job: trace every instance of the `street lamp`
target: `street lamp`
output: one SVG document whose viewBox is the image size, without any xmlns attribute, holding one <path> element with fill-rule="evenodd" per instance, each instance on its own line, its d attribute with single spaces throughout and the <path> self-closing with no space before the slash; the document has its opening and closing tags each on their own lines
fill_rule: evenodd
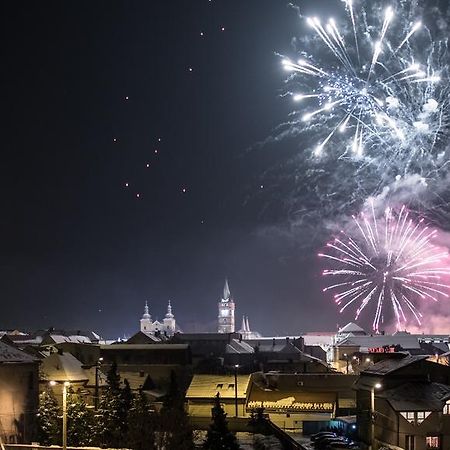
<svg viewBox="0 0 450 450">
<path fill-rule="evenodd" d="M 346 353 L 345 352 L 343 356 L 346 358 L 346 374 L 350 373 L 349 372 L 349 363 L 348 354 Z"/>
<path fill-rule="evenodd" d="M 234 369 L 235 387 L 235 416 L 238 417 L 238 395 L 237 374 L 239 366 L 239 364 L 235 364 L 234 367 L 235 371 Z"/>
<path fill-rule="evenodd" d="M 67 392 L 69 385 L 70 387 L 70 382 L 66 381 L 62 383 L 63 385 L 63 414 L 62 418 L 63 420 L 62 435 L 63 433 L 62 440 L 63 440 L 62 444 L 62 448 L 63 450 L 67 450 Z M 58 382 L 53 380 L 48 383 L 52 386 L 57 386 L 55 385 L 59 383 Z"/>
<path fill-rule="evenodd" d="M 95 394 L 94 405 L 96 411 L 98 409 L 99 397 L 99 367 L 100 367 L 103 360 L 103 357 L 100 357 L 97 362 L 96 366 L 95 367 Z"/>
<path fill-rule="evenodd" d="M 371 442 L 370 449 L 373 450 L 374 446 L 375 438 L 374 436 L 375 432 L 375 389 L 379 389 L 383 387 L 382 386 L 381 383 L 377 382 L 371 387 L 370 394 L 370 416 L 371 432 L 370 436 Z"/>
</svg>

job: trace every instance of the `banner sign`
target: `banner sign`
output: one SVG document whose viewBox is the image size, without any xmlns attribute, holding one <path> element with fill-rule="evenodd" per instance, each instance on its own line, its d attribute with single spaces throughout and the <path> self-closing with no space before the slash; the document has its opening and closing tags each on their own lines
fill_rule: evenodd
<svg viewBox="0 0 450 450">
<path fill-rule="evenodd" d="M 288 397 L 275 401 L 250 401 L 247 406 L 248 409 L 264 408 L 266 410 L 283 412 L 281 411 L 302 412 L 325 412 L 329 413 L 334 411 L 334 403 L 330 402 L 299 402 L 293 397 Z"/>
</svg>

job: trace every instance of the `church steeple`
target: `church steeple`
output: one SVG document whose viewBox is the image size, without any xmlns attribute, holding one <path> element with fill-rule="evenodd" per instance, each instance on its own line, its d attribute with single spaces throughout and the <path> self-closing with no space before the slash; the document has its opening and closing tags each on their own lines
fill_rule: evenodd
<svg viewBox="0 0 450 450">
<path fill-rule="evenodd" d="M 144 311 L 144 315 L 143 313 L 142 319 L 149 319 L 150 321 L 151 317 L 149 313 L 149 310 L 147 300 L 145 303 Z"/>
<path fill-rule="evenodd" d="M 172 336 L 175 333 L 176 329 L 176 323 L 174 315 L 172 312 L 172 308 L 170 300 L 169 299 L 167 308 L 167 312 L 163 321 L 164 327 L 164 331 L 168 336 Z"/>
<path fill-rule="evenodd" d="M 149 332 L 152 330 L 152 326 L 151 315 L 149 314 L 149 310 L 147 301 L 146 300 L 144 309 L 144 313 L 140 321 L 140 327 L 142 332 Z"/>
<path fill-rule="evenodd" d="M 233 333 L 235 330 L 235 321 L 234 316 L 235 304 L 231 295 L 227 278 L 225 281 L 222 298 L 218 304 L 218 333 Z"/>
<path fill-rule="evenodd" d="M 173 318 L 174 316 L 172 312 L 171 302 L 169 299 L 168 303 L 167 312 L 165 317 L 168 318 Z"/>
</svg>

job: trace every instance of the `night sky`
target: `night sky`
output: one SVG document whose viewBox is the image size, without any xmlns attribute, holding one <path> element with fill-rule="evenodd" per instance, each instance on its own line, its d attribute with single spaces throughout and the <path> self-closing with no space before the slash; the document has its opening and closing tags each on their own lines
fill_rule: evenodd
<svg viewBox="0 0 450 450">
<path fill-rule="evenodd" d="M 1 7 L 2 58 L 2 133 L 0 297 L 3 312 L 0 327 L 28 329 L 54 327 L 97 330 L 108 338 L 135 333 L 147 299 L 152 317 L 162 319 L 170 298 L 178 324 L 186 331 L 215 331 L 218 302 L 226 276 L 237 305 L 236 320 L 238 327 L 243 313 L 249 315 L 251 327 L 265 334 L 298 334 L 303 331 L 334 329 L 343 322 L 328 298 L 322 296 L 315 251 L 284 234 L 288 213 L 278 204 L 276 183 L 266 187 L 265 172 L 277 162 L 281 153 L 300 149 L 272 145 L 257 147 L 288 116 L 290 104 L 281 96 L 284 76 L 277 53 L 289 52 L 299 24 L 297 13 L 282 0 L 206 0 L 4 2 Z"/>
</svg>

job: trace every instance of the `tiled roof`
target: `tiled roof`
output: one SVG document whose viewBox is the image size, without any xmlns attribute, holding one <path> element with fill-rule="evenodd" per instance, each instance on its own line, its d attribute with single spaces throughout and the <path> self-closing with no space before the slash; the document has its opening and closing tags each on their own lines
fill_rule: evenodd
<svg viewBox="0 0 450 450">
<path fill-rule="evenodd" d="M 426 360 L 428 357 L 427 355 L 411 356 L 409 355 L 402 358 L 389 358 L 378 362 L 374 364 L 365 370 L 361 373 L 362 375 L 366 374 L 373 375 L 386 375 L 393 372 L 412 364 L 414 364 L 420 361 Z"/>
<path fill-rule="evenodd" d="M 450 398 L 450 386 L 437 383 L 419 383 L 407 383 L 381 393 L 376 396 L 387 399 L 395 411 L 442 411 L 444 405 L 447 399 Z"/>
<path fill-rule="evenodd" d="M 0 341 L 0 363 L 29 363 L 36 362 L 38 359 L 12 346 Z"/>
</svg>

